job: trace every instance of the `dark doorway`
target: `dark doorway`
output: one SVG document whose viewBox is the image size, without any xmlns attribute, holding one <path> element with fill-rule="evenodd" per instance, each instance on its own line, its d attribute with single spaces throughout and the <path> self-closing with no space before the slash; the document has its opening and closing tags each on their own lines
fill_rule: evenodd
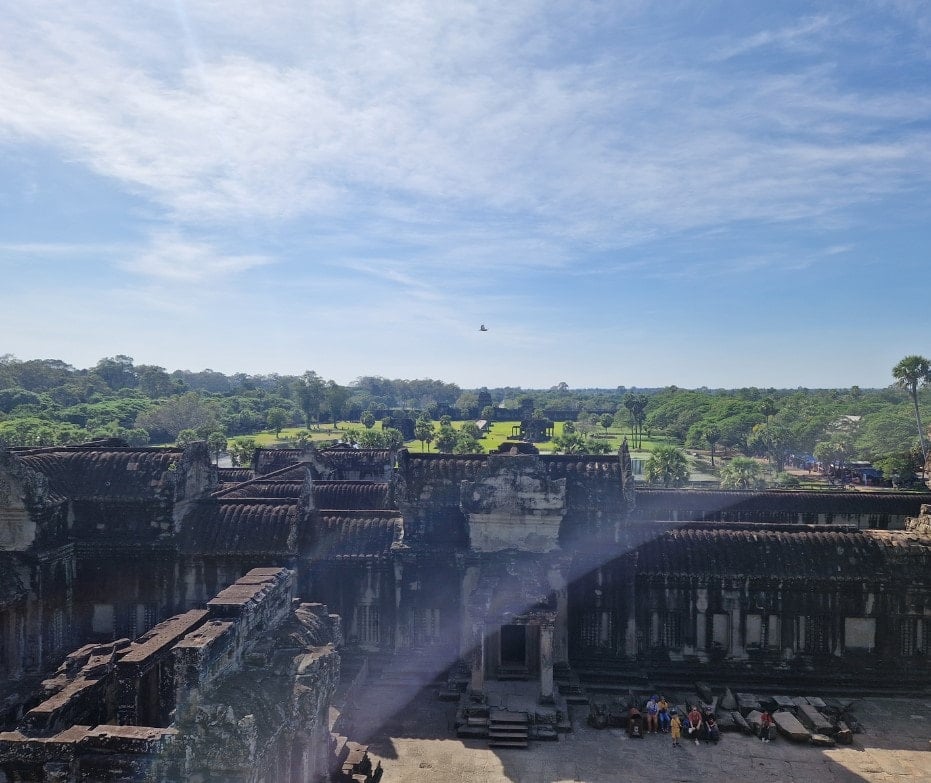
<svg viewBox="0 0 931 783">
<path fill-rule="evenodd" d="M 501 664 L 505 666 L 526 666 L 526 627 L 521 625 L 503 625 L 501 629 Z"/>
</svg>

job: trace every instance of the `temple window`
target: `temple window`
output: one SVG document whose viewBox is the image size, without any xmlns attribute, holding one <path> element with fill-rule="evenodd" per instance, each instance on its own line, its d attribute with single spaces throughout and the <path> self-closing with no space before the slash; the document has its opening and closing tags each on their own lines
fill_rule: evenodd
<svg viewBox="0 0 931 783">
<path fill-rule="evenodd" d="M 758 648 L 762 646 L 763 640 L 763 620 L 762 615 L 756 614 L 749 614 L 745 616 L 745 646 L 748 648 Z"/>
<path fill-rule="evenodd" d="M 362 605 L 357 607 L 356 614 L 356 627 L 359 643 L 366 645 L 376 645 L 380 642 L 379 614 L 376 606 L 368 605 Z"/>
<path fill-rule="evenodd" d="M 712 621 L 712 646 L 723 649 L 728 649 L 730 644 L 730 615 L 725 613 L 714 613 Z"/>
<path fill-rule="evenodd" d="M 681 613 L 677 612 L 666 612 L 664 616 L 663 627 L 662 644 L 668 649 L 677 650 L 682 648 L 682 620 Z"/>
<path fill-rule="evenodd" d="M 876 623 L 874 618 L 856 617 L 847 617 L 845 620 L 845 630 L 844 643 L 846 649 L 857 649 L 872 650 L 875 646 Z"/>
<path fill-rule="evenodd" d="M 779 615 L 770 613 L 766 635 L 766 643 L 769 648 L 777 648 L 781 646 L 781 619 Z"/>
<path fill-rule="evenodd" d="M 900 652 L 903 657 L 909 657 L 926 653 L 928 648 L 928 623 L 921 618 L 907 617 L 900 621 Z"/>
<path fill-rule="evenodd" d="M 820 654 L 830 652 L 830 640 L 829 636 L 830 620 L 830 616 L 814 615 L 805 617 L 804 652 L 812 654 Z"/>
</svg>

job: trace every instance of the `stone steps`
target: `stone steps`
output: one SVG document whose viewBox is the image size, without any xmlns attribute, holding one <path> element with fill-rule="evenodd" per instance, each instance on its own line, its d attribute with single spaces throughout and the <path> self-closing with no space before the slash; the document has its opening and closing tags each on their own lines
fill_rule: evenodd
<svg viewBox="0 0 931 783">
<path fill-rule="evenodd" d="M 506 748 L 529 748 L 529 718 L 526 712 L 514 712 L 507 710 L 491 710 L 489 714 L 489 724 L 488 729 L 489 747 Z"/>
</svg>

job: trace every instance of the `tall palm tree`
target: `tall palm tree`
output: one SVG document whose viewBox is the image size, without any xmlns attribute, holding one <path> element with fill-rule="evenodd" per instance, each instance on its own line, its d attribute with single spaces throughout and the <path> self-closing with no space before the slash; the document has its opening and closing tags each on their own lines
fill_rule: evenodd
<svg viewBox="0 0 931 783">
<path fill-rule="evenodd" d="M 924 461 L 927 462 L 928 453 L 918 402 L 918 387 L 931 383 L 931 363 L 927 358 L 917 355 L 911 355 L 904 358 L 893 368 L 892 372 L 896 385 L 908 391 L 912 399 L 917 423 L 920 445 Z"/>
</svg>

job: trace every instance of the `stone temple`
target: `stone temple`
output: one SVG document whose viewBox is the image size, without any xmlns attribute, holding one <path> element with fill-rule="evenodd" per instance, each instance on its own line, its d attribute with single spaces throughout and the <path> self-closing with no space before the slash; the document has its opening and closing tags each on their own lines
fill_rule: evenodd
<svg viewBox="0 0 931 783">
<path fill-rule="evenodd" d="M 257 450 L 250 469 L 216 468 L 202 443 L 179 449 L 134 448 L 113 440 L 72 447 L 0 451 L 0 730 L 0 780 L 210 780 L 208 769 L 225 769 L 223 780 L 319 780 L 351 753 L 328 733 L 325 715 L 344 657 L 415 661 L 427 681 L 437 672 L 456 671 L 476 694 L 497 678 L 533 679 L 542 703 L 554 699 L 557 676 L 732 679 L 744 681 L 928 684 L 931 631 L 931 535 L 919 516 L 930 494 L 763 492 L 664 490 L 635 487 L 626 445 L 614 456 L 557 456 L 516 453 L 460 456 L 333 447 L 320 450 Z"/>
</svg>

